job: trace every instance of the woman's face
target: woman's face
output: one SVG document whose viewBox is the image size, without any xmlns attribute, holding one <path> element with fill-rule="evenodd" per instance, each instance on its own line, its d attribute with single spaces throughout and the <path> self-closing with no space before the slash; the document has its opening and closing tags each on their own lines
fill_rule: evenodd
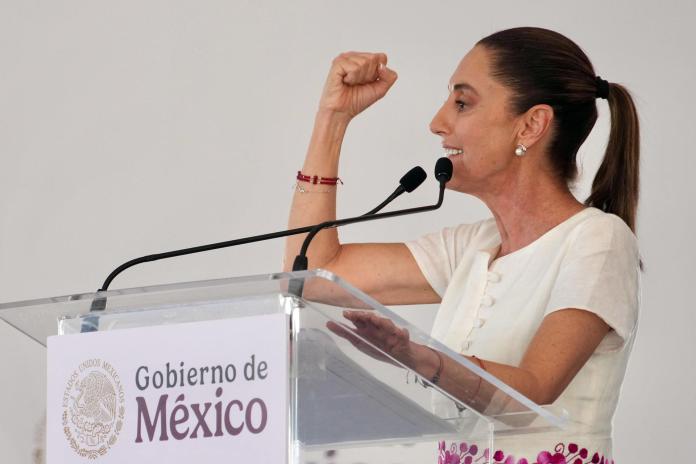
<svg viewBox="0 0 696 464">
<path fill-rule="evenodd" d="M 454 165 L 453 176 L 447 188 L 473 194 L 490 192 L 512 180 L 521 162 L 513 153 L 518 143 L 516 135 L 520 120 L 509 112 L 508 103 L 511 92 L 490 77 L 490 52 L 478 45 L 470 51 L 462 60 L 452 76 L 449 87 L 450 92 L 447 99 L 430 124 L 431 131 L 442 137 L 443 148 Z"/>
</svg>

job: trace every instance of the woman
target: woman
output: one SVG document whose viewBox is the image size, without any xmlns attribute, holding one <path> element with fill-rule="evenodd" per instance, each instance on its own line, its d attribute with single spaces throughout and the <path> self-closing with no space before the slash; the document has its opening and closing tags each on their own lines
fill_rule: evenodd
<svg viewBox="0 0 696 464">
<path fill-rule="evenodd" d="M 638 196 L 639 139 L 637 114 L 627 89 L 597 77 L 587 56 L 576 44 L 558 33 L 538 28 L 516 28 L 495 33 L 481 40 L 462 60 L 451 77 L 449 96 L 430 124 L 431 131 L 442 138 L 443 148 L 455 167 L 448 189 L 477 196 L 492 211 L 492 219 L 445 229 L 409 243 L 371 244 L 339 244 L 335 228 L 319 234 L 310 248 L 309 265 L 331 270 L 386 305 L 440 303 L 432 335 L 539 404 L 552 404 L 569 410 L 571 419 L 587 427 L 566 439 L 527 438 L 524 443 L 509 443 L 502 456 L 514 454 L 517 462 L 564 458 L 569 462 L 597 462 L 611 457 L 611 423 L 637 324 L 639 259 L 634 231 Z M 384 54 L 351 52 L 339 55 L 333 62 L 323 92 L 302 174 L 328 179 L 324 185 L 299 181 L 290 216 L 290 227 L 298 227 L 335 217 L 336 182 L 342 138 L 350 120 L 385 95 L 397 79 Z M 365 311 L 347 314 L 360 334 L 380 343 L 389 352 L 455 396 L 471 400 L 472 376 L 440 353 L 408 341 L 408 333 Z M 597 120 L 596 98 L 607 99 L 611 112 L 611 133 L 604 158 L 594 180 L 590 197 L 583 203 L 575 199 L 569 187 L 577 175 L 576 154 Z M 441 460 L 466 459 L 466 449 L 441 445 Z M 286 266 L 296 255 L 303 237 L 294 237 L 287 241 Z"/>
</svg>

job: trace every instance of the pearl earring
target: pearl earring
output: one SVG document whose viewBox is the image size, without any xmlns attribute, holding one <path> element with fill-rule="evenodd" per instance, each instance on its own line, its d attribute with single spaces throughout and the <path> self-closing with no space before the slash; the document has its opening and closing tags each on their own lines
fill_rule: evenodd
<svg viewBox="0 0 696 464">
<path fill-rule="evenodd" d="M 525 145 L 521 144 L 520 144 L 516 147 L 515 151 L 515 155 L 519 156 L 523 156 L 526 154 L 527 148 Z"/>
</svg>

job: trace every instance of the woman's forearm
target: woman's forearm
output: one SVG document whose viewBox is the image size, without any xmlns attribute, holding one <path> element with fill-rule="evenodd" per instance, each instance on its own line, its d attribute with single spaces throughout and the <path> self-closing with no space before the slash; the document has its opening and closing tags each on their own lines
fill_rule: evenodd
<svg viewBox="0 0 696 464">
<path fill-rule="evenodd" d="M 488 414 L 496 414 L 504 411 L 495 411 L 496 407 L 491 408 L 491 402 L 497 389 L 463 366 L 443 353 L 437 352 L 423 345 L 414 344 L 410 358 L 406 363 L 412 369 L 427 380 L 431 380 L 439 370 L 438 386 L 456 398 L 482 412 L 486 410 Z M 548 403 L 547 399 L 541 396 L 538 383 L 531 373 L 521 368 L 485 360 L 481 360 L 485 370 L 533 401 L 539 404 Z M 465 356 L 475 364 L 480 365 L 478 361 L 470 356 Z M 505 402 L 500 407 L 513 408 L 509 403 Z"/>
<path fill-rule="evenodd" d="M 312 135 L 302 171 L 306 176 L 337 177 L 341 146 L 348 124 L 352 118 L 383 97 L 397 79 L 396 73 L 386 67 L 387 57 L 381 53 L 346 52 L 339 55 L 332 62 L 320 100 Z M 339 186 L 332 186 L 300 182 L 301 192 L 296 190 L 293 197 L 289 222 L 289 228 L 304 227 L 336 218 L 336 191 Z M 323 267 L 339 254 L 341 249 L 336 229 L 329 229 L 321 232 L 314 238 L 307 254 L 310 268 Z M 284 258 L 284 269 L 289 271 L 305 237 L 305 235 L 288 237 Z"/>
<path fill-rule="evenodd" d="M 320 109 L 316 116 L 313 131 L 308 150 L 302 169 L 303 173 L 310 176 L 339 177 L 338 170 L 341 146 L 350 118 L 347 114 Z M 294 191 L 288 227 L 294 228 L 307 226 L 336 218 L 336 191 L 338 187 L 302 182 L 298 184 L 305 192 Z M 308 252 L 310 268 L 323 266 L 337 254 L 340 248 L 336 229 L 329 229 L 321 232 L 314 238 Z M 291 269 L 294 258 L 298 253 L 306 234 L 289 237 L 286 242 L 284 268 L 287 271 Z"/>
</svg>

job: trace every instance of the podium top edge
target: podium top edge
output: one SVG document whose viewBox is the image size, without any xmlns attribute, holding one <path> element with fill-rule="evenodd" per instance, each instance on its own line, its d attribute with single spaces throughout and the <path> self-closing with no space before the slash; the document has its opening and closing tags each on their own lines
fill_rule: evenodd
<svg viewBox="0 0 696 464">
<path fill-rule="evenodd" d="M 323 269 L 314 269 L 314 270 L 294 272 L 282 272 L 244 276 L 230 277 L 192 281 L 168 283 L 109 290 L 104 292 L 97 291 L 93 292 L 78 293 L 52 297 L 48 297 L 0 303 L 0 311 L 25 307 L 38 306 L 82 300 L 92 300 L 98 297 L 108 297 L 138 294 L 142 293 L 152 293 L 176 290 L 182 290 L 200 287 L 214 287 L 244 283 L 269 281 L 296 278 L 316 277 L 331 281 L 344 283 L 341 279 L 331 272 Z"/>
</svg>

